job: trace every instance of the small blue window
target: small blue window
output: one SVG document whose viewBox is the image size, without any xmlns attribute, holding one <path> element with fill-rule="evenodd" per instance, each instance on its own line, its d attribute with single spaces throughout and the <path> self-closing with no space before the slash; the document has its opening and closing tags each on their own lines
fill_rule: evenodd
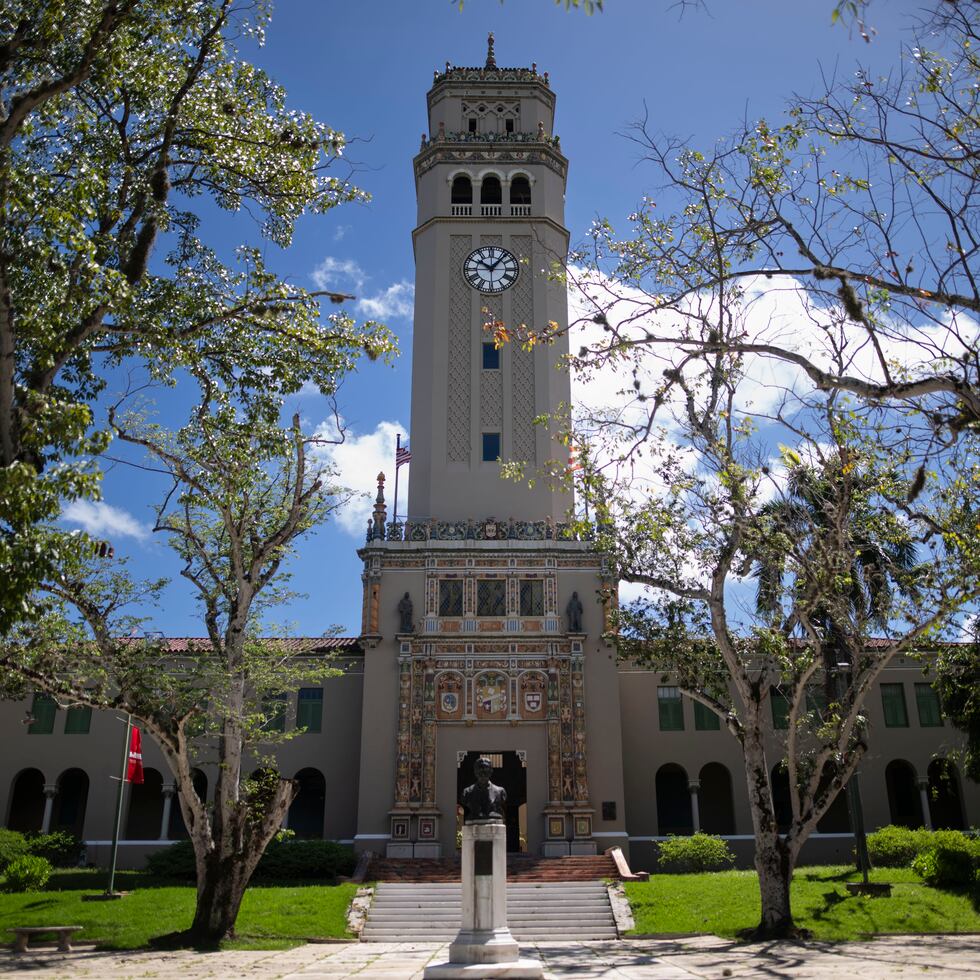
<svg viewBox="0 0 980 980">
<path fill-rule="evenodd" d="M 500 352 L 493 342 L 484 342 L 482 346 L 483 350 L 483 355 L 482 366 L 484 370 L 496 370 L 500 368 Z"/>
<path fill-rule="evenodd" d="M 500 456 L 500 433 L 496 432 L 486 432 L 482 434 L 482 460 L 493 462 L 497 460 Z"/>
</svg>

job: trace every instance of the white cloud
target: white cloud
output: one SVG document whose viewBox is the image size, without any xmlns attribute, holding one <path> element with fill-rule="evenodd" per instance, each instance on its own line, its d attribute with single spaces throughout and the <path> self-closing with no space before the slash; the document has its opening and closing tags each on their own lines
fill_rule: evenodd
<svg viewBox="0 0 980 980">
<path fill-rule="evenodd" d="M 317 289 L 326 290 L 336 288 L 340 286 L 352 287 L 358 290 L 362 289 L 368 277 L 356 260 L 348 259 L 339 260 L 327 255 L 316 267 L 310 275 Z"/>
<path fill-rule="evenodd" d="M 336 469 L 336 482 L 354 492 L 353 498 L 336 513 L 336 520 L 342 529 L 356 538 L 363 538 L 367 523 L 371 516 L 376 493 L 378 472 L 384 472 L 387 478 L 386 497 L 390 521 L 394 502 L 394 460 L 397 435 L 408 430 L 398 422 L 382 421 L 371 431 L 363 433 L 348 430 L 343 443 L 323 447 L 318 453 Z M 409 467 L 403 467 L 399 470 L 399 509 L 403 514 L 406 509 L 408 484 L 407 478 Z M 336 426 L 331 418 L 318 427 L 317 434 L 327 438 L 336 438 Z"/>
<path fill-rule="evenodd" d="M 373 297 L 364 297 L 358 300 L 356 305 L 359 311 L 367 317 L 382 320 L 397 318 L 410 318 L 414 310 L 414 285 L 406 280 L 400 280 Z"/>
<path fill-rule="evenodd" d="M 351 225 L 345 225 L 341 224 L 334 230 L 333 240 L 339 242 L 346 236 L 347 232 L 351 229 Z"/>
<path fill-rule="evenodd" d="M 150 531 L 148 527 L 140 523 L 131 515 L 125 511 L 101 501 L 76 500 L 69 503 L 62 512 L 62 518 L 68 522 L 80 525 L 85 531 L 94 536 L 116 537 L 131 537 L 142 541 L 149 537 Z"/>
</svg>

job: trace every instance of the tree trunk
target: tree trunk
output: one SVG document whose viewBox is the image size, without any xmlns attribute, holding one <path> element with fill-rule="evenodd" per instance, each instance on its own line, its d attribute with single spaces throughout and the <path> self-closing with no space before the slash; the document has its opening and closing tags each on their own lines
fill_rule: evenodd
<svg viewBox="0 0 980 980">
<path fill-rule="evenodd" d="M 775 835 L 767 835 L 763 840 L 756 839 L 755 865 L 758 873 L 762 913 L 760 922 L 753 934 L 754 939 L 767 939 L 784 938 L 798 934 L 791 912 L 790 889 L 793 867 L 786 845 Z"/>
<path fill-rule="evenodd" d="M 203 875 L 199 875 L 195 916 L 186 937 L 196 946 L 217 946 L 221 940 L 234 935 L 234 927 L 243 897 L 255 863 L 245 855 L 229 855 L 223 858 L 214 853 L 205 860 Z"/>
</svg>

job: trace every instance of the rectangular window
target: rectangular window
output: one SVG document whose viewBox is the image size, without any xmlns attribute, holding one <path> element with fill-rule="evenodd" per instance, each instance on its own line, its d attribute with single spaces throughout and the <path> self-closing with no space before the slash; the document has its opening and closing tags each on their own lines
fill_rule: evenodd
<svg viewBox="0 0 980 980">
<path fill-rule="evenodd" d="M 500 432 L 484 432 L 482 435 L 482 461 L 494 462 L 498 460 L 501 454 L 500 447 Z"/>
<path fill-rule="evenodd" d="M 64 731 L 65 734 L 88 734 L 90 730 L 91 716 L 92 708 L 88 706 L 77 705 L 71 707 L 67 710 Z"/>
<path fill-rule="evenodd" d="M 500 367 L 500 351 L 493 342 L 484 342 L 482 345 L 482 366 L 484 370 L 498 370 Z"/>
<path fill-rule="evenodd" d="M 707 731 L 716 731 L 720 730 L 720 720 L 718 715 L 713 711 L 698 701 L 694 701 L 694 724 L 696 730 Z"/>
<path fill-rule="evenodd" d="M 673 686 L 658 686 L 658 703 L 660 730 L 665 731 L 680 731 L 684 730 L 682 699 L 678 688 Z"/>
<path fill-rule="evenodd" d="M 543 589 L 543 580 L 520 580 L 520 616 L 542 616 L 544 612 Z"/>
<path fill-rule="evenodd" d="M 463 581 L 451 579 L 449 580 L 440 580 L 439 587 L 439 615 L 443 617 L 459 617 L 463 615 Z"/>
<path fill-rule="evenodd" d="M 941 727 L 943 723 L 941 709 L 938 694 L 930 683 L 915 683 L 916 703 L 920 727 Z"/>
<path fill-rule="evenodd" d="M 885 727 L 908 727 L 908 717 L 904 692 L 904 685 L 900 683 L 884 683 L 880 685 Z"/>
<path fill-rule="evenodd" d="M 57 705 L 53 698 L 47 693 L 35 693 L 30 713 L 33 719 L 28 728 L 28 734 L 49 734 L 53 733 Z"/>
<path fill-rule="evenodd" d="M 789 710 L 789 703 L 787 697 L 776 689 L 772 688 L 770 694 L 773 728 L 779 730 L 788 728 Z"/>
<path fill-rule="evenodd" d="M 514 118 L 507 118 L 505 121 L 505 131 L 508 133 L 514 133 Z"/>
<path fill-rule="evenodd" d="M 323 688 L 301 688 L 298 693 L 297 714 L 297 728 L 304 729 L 308 733 L 320 733 L 322 729 Z"/>
<path fill-rule="evenodd" d="M 493 580 L 479 580 L 477 584 L 477 616 L 504 616 L 506 612 L 506 582 L 500 578 Z"/>
<path fill-rule="evenodd" d="M 263 731 L 281 733 L 285 731 L 285 724 L 288 695 L 284 693 L 267 696 L 262 699 L 262 711 L 265 717 L 261 727 Z"/>
<path fill-rule="evenodd" d="M 476 133 L 477 129 L 477 118 L 468 118 L 468 131 L 471 133 Z"/>
</svg>

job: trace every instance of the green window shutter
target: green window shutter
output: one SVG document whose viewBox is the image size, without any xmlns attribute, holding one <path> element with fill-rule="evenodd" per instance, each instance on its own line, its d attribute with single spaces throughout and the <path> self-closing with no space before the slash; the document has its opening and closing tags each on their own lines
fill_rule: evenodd
<svg viewBox="0 0 980 980">
<path fill-rule="evenodd" d="M 904 693 L 904 685 L 900 683 L 882 683 L 880 687 L 885 727 L 908 727 L 908 717 Z"/>
<path fill-rule="evenodd" d="M 920 727 L 942 727 L 943 723 L 941 709 L 938 694 L 930 683 L 915 683 L 915 689 L 917 710 Z"/>
<path fill-rule="evenodd" d="M 28 727 L 28 734 L 49 734 L 53 732 L 57 706 L 56 702 L 50 695 L 43 693 L 36 693 L 34 697 L 31 709 L 31 714 L 34 720 Z"/>
<path fill-rule="evenodd" d="M 285 722 L 287 703 L 287 694 L 279 694 L 262 698 L 262 711 L 265 716 L 265 720 L 261 726 L 263 731 L 273 733 L 281 733 L 285 731 Z"/>
<path fill-rule="evenodd" d="M 788 700 L 782 693 L 775 689 L 772 689 L 770 697 L 772 716 L 772 721 L 774 729 L 787 729 L 789 722 L 789 705 Z"/>
<path fill-rule="evenodd" d="M 307 733 L 320 733 L 322 729 L 323 688 L 301 688 L 299 691 L 297 707 L 297 729 L 305 729 Z"/>
<path fill-rule="evenodd" d="M 683 705 L 678 687 L 668 686 L 660 686 L 658 690 L 658 701 L 660 728 L 663 731 L 680 731 L 684 730 L 683 715 Z"/>
<path fill-rule="evenodd" d="M 81 706 L 77 705 L 69 708 L 66 715 L 64 734 L 88 734 L 90 730 L 92 708 L 88 706 Z"/>
<path fill-rule="evenodd" d="M 720 729 L 720 720 L 718 715 L 700 702 L 694 700 L 694 722 L 696 730 L 707 731 L 716 731 Z"/>
</svg>

